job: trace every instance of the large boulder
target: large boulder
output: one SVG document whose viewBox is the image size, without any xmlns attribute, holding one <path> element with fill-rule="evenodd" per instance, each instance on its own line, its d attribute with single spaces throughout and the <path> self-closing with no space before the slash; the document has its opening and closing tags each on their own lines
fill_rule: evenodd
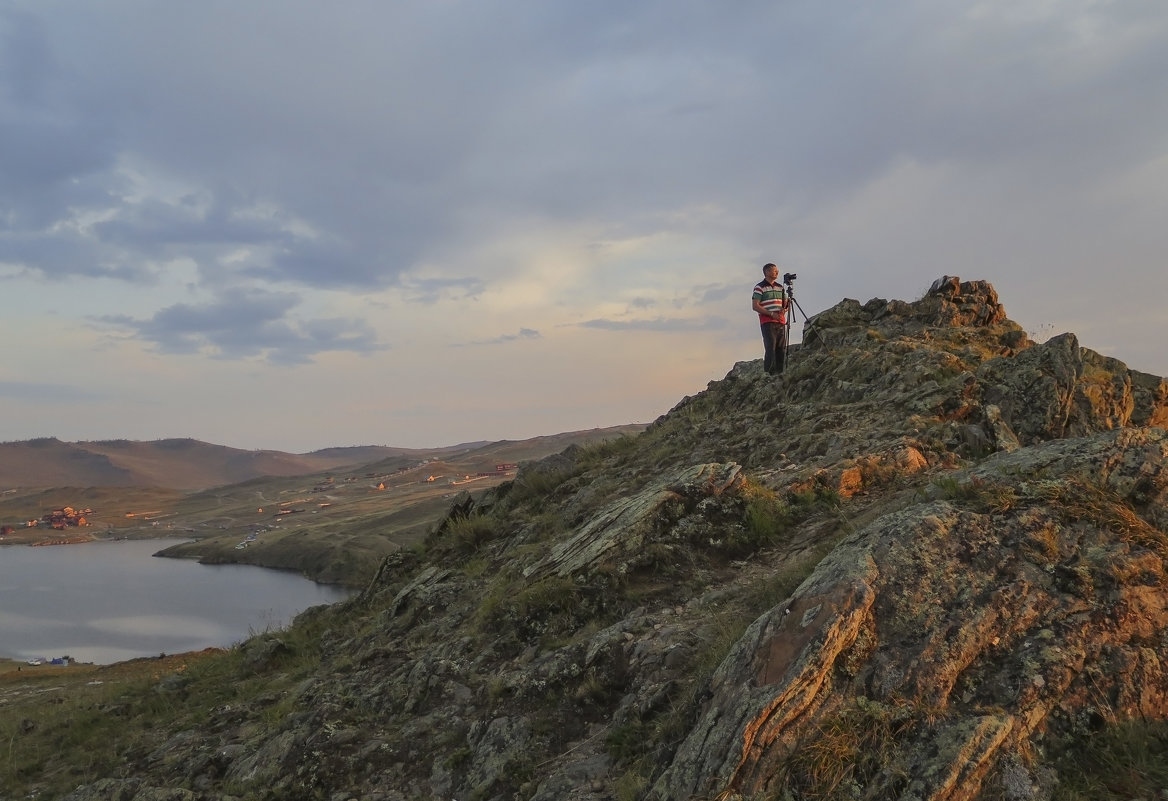
<svg viewBox="0 0 1168 801">
<path fill-rule="evenodd" d="M 977 371 L 983 405 L 1000 409 L 1001 420 L 1024 445 L 1061 437 L 1077 437 L 1134 425 L 1164 425 L 1168 420 L 1168 382 L 1129 369 L 1121 362 L 1081 347 L 1073 334 L 1063 334 L 1010 357 L 999 357 L 984 362 Z"/>
<path fill-rule="evenodd" d="M 838 546 L 793 594 L 756 620 L 720 665 L 697 721 L 653 789 L 656 799 L 774 795 L 787 786 L 792 767 L 817 749 L 826 771 L 831 761 L 852 759 L 851 745 L 879 749 L 881 769 L 851 768 L 868 794 L 936 801 L 976 799 L 987 773 L 1010 756 L 1028 751 L 1035 734 L 1085 734 L 1093 724 L 1087 711 L 1105 698 L 1115 716 L 1159 718 L 1168 707 L 1168 645 L 1159 634 L 1168 629 L 1167 537 L 1149 521 L 1163 521 L 1168 483 L 1168 433 L 1152 428 L 1042 445 L 993 458 L 954 479 L 953 498 L 931 500 L 882 517 Z M 1147 512 L 1140 518 L 1123 501 L 1137 497 Z"/>
</svg>

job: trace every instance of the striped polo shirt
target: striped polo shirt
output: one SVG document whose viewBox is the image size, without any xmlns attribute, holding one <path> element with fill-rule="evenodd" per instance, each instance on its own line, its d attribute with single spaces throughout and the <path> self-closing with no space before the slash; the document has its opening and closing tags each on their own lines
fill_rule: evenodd
<svg viewBox="0 0 1168 801">
<path fill-rule="evenodd" d="M 752 298 L 759 301 L 764 308 L 780 312 L 778 319 L 759 314 L 761 324 L 772 323 L 786 323 L 785 298 L 785 289 L 781 283 L 769 284 L 765 279 L 757 284 L 754 288 Z"/>
</svg>

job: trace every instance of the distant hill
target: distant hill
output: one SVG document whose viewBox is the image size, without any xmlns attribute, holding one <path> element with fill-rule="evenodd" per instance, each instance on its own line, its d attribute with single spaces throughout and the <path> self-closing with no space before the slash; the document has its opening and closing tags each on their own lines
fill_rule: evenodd
<svg viewBox="0 0 1168 801">
<path fill-rule="evenodd" d="M 201 490 L 266 477 L 298 476 L 380 462 L 391 462 L 398 465 L 481 450 L 489 462 L 492 443 L 481 441 L 430 449 L 412 449 L 382 446 L 337 447 L 301 454 L 269 450 L 243 450 L 186 438 L 149 441 L 120 440 L 64 442 L 52 437 L 0 444 L 0 489 L 64 487 L 154 487 L 182 490 Z M 564 433 L 535 439 L 541 446 L 533 448 L 524 445 L 527 441 L 496 443 L 507 445 L 507 461 L 522 459 L 525 452 L 546 455 L 548 443 L 561 443 L 561 449 L 595 432 Z M 644 425 L 613 427 L 613 434 L 638 432 Z"/>
</svg>

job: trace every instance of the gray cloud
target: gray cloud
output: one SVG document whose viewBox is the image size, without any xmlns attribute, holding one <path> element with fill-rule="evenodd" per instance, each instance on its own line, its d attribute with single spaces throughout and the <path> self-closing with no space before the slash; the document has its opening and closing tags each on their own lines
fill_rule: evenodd
<svg viewBox="0 0 1168 801">
<path fill-rule="evenodd" d="M 604 3 L 583 9 L 523 4 L 519 25 L 495 24 L 515 3 L 385 6 L 360 2 L 342 12 L 305 3 L 208 3 L 180 15 L 111 1 L 113 10 L 66 3 L 50 11 L 7 12 L 5 117 L 0 172 L 26 199 L 8 201 L 8 230 L 33 248 L 0 243 L 5 256 L 57 278 L 70 273 L 60 261 L 37 253 L 63 247 L 79 181 L 106 185 L 80 207 L 110 217 L 84 230 L 98 256 L 80 260 L 83 275 L 186 250 L 214 282 L 218 259 L 242 243 L 267 249 L 245 268 L 252 276 L 307 286 L 358 289 L 391 285 L 435 248 L 473 241 L 510 216 L 605 221 L 629 233 L 661 229 L 673 209 L 696 201 L 724 207 L 730 231 L 759 224 L 738 221 L 780 204 L 797 216 L 871 179 L 899 159 L 980 165 L 1013 161 L 1035 178 L 1087 176 L 1151 158 L 1162 148 L 1168 106 L 1149 101 L 1168 69 L 1168 48 L 1159 47 L 1166 17 L 1154 2 L 1134 2 L 1106 13 L 1070 2 L 1028 15 L 990 3 L 976 15 L 966 4 L 903 2 L 873 10 L 748 3 L 717 7 Z M 123 196 L 127 156 L 153 180 L 186 184 L 204 201 L 202 207 Z M 272 207 L 276 218 L 244 219 L 248 201 Z M 279 216 L 308 224 L 311 236 L 279 224 Z M 1099 150 L 1100 137 L 1114 138 L 1117 146 Z"/>
<path fill-rule="evenodd" d="M 134 256 L 129 256 L 118 250 L 95 247 L 88 238 L 73 231 L 49 232 L 38 231 L 15 234 L 0 234 L 0 264 L 7 264 L 35 272 L 49 278 L 60 279 L 72 276 L 105 277 L 141 283 L 151 283 L 156 275 L 154 269 Z"/>
<path fill-rule="evenodd" d="M 337 319 L 319 319 L 300 322 L 289 318 L 289 313 L 301 300 L 296 294 L 253 291 L 230 292 L 207 304 L 176 304 L 162 309 L 148 319 L 136 319 L 121 315 L 111 315 L 95 318 L 100 323 L 130 330 L 136 336 L 153 344 L 161 353 L 190 354 L 200 352 L 222 359 L 245 359 L 259 356 L 273 363 L 291 365 L 308 362 L 317 354 L 329 351 L 346 351 L 365 354 L 385 348 L 376 341 L 376 334 L 366 322 Z"/>
<path fill-rule="evenodd" d="M 744 296 L 749 293 L 742 286 L 722 284 L 724 285 L 712 285 L 695 287 L 695 291 L 698 297 L 698 302 L 703 304 L 721 301 L 734 296 Z"/>
<path fill-rule="evenodd" d="M 406 298 L 411 302 L 427 304 L 434 303 L 440 299 L 471 300 L 477 299 L 486 287 L 484 280 L 476 277 L 466 277 L 454 275 L 447 279 L 431 279 L 409 278 L 403 280 L 401 286 Z"/>
<path fill-rule="evenodd" d="M 698 319 L 686 318 L 667 318 L 659 317 L 653 319 L 631 320 L 593 319 L 578 324 L 580 327 L 616 331 L 688 332 L 721 330 L 727 327 L 727 321 L 720 317 L 707 317 Z"/>
<path fill-rule="evenodd" d="M 542 338 L 541 333 L 537 330 L 526 328 L 520 328 L 516 334 L 505 334 L 486 340 L 480 340 L 468 343 L 457 343 L 451 346 L 456 347 L 491 345 L 502 344 L 519 341 L 524 341 L 537 340 Z"/>
<path fill-rule="evenodd" d="M 162 246 L 176 248 L 196 246 L 208 243 L 229 246 L 280 243 L 292 239 L 273 219 L 246 219 L 239 209 L 224 205 L 224 198 L 217 196 L 213 207 L 203 209 L 197 197 L 186 196 L 173 203 L 164 203 L 154 199 L 121 206 L 117 217 L 92 224 L 93 235 L 101 242 L 121 246 L 135 245 L 146 251 Z"/>
</svg>

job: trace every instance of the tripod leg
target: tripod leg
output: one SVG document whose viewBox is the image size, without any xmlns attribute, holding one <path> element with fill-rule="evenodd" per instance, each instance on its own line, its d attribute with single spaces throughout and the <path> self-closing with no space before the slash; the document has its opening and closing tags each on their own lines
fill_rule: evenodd
<svg viewBox="0 0 1168 801">
<path fill-rule="evenodd" d="M 782 325 L 782 339 L 779 358 L 778 356 L 777 372 L 781 374 L 785 370 L 787 362 L 790 324 L 790 319 L 788 315 L 787 321 Z"/>
</svg>

